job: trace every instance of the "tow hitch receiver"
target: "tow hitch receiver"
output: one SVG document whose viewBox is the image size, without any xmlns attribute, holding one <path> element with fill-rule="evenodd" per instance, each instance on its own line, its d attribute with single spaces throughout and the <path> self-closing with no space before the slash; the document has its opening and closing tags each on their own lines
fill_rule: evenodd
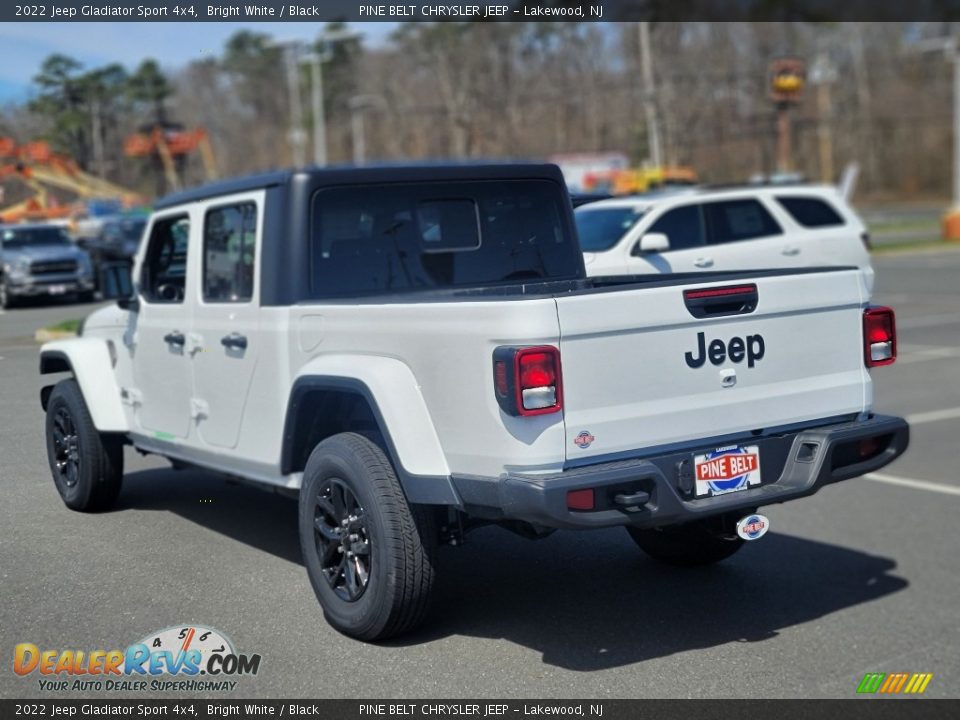
<svg viewBox="0 0 960 720">
<path fill-rule="evenodd" d="M 751 514 L 739 520 L 736 525 L 737 535 L 744 540 L 749 541 L 756 540 L 765 535 L 770 526 L 770 521 L 766 516 L 757 514 Z"/>
</svg>

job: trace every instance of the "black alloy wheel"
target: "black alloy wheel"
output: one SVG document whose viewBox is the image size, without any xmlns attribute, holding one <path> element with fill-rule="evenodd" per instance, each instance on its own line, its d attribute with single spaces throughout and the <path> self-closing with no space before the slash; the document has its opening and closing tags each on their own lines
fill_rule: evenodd
<svg viewBox="0 0 960 720">
<path fill-rule="evenodd" d="M 357 498 L 346 484 L 338 478 L 330 478 L 320 486 L 315 499 L 314 520 L 315 538 L 323 576 L 337 596 L 348 602 L 354 602 L 362 596 L 368 584 L 371 572 L 372 554 L 370 540 L 365 523 L 365 513 Z"/>
<path fill-rule="evenodd" d="M 56 474 L 55 478 L 56 482 L 66 488 L 74 488 L 79 480 L 80 468 L 80 451 L 79 440 L 74 420 L 66 406 L 61 406 L 56 409 L 52 419 L 52 436 L 54 447 L 54 467 Z"/>
</svg>

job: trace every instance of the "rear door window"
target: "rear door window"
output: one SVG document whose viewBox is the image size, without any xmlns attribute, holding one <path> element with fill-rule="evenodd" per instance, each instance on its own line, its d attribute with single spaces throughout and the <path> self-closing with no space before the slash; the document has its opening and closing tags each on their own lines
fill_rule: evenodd
<svg viewBox="0 0 960 720">
<path fill-rule="evenodd" d="M 668 237 L 670 244 L 670 250 L 680 250 L 699 247 L 705 244 L 704 223 L 700 205 L 694 204 L 673 209 L 666 212 L 649 227 L 646 233 L 661 233 Z"/>
<path fill-rule="evenodd" d="M 841 215 L 827 202 L 819 198 L 796 196 L 777 196 L 777 200 L 787 211 L 797 223 L 804 227 L 811 228 L 833 227 L 845 225 Z"/>
<path fill-rule="evenodd" d="M 784 231 L 760 202 L 753 199 L 743 199 L 708 203 L 703 206 L 708 228 L 709 244 L 720 244 L 779 235 Z"/>
<path fill-rule="evenodd" d="M 257 216 L 256 206 L 252 201 L 213 208 L 206 213 L 204 227 L 203 250 L 203 298 L 205 302 L 226 303 L 237 303 L 251 300 L 253 293 Z"/>
</svg>

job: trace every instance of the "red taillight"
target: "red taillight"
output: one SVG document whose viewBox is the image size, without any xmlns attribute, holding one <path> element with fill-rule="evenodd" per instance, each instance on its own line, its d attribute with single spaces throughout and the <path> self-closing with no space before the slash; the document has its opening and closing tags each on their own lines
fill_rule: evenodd
<svg viewBox="0 0 960 720">
<path fill-rule="evenodd" d="M 562 409 L 559 350 L 551 346 L 518 349 L 515 356 L 517 409 L 520 415 L 533 415 L 557 412 Z"/>
<path fill-rule="evenodd" d="M 863 319 L 864 358 L 867 367 L 872 367 L 892 364 L 896 358 L 896 340 L 895 317 L 894 311 L 887 307 L 871 307 L 864 312 Z"/>
<path fill-rule="evenodd" d="M 497 400 L 504 412 L 516 416 L 536 415 L 557 412 L 562 409 L 562 387 L 559 350 L 552 346 L 525 347 L 499 347 L 494 352 L 494 383 Z"/>
<path fill-rule="evenodd" d="M 518 356 L 521 389 L 525 389 L 555 385 L 556 374 L 554 362 L 554 354 L 545 352 L 525 352 Z"/>
</svg>

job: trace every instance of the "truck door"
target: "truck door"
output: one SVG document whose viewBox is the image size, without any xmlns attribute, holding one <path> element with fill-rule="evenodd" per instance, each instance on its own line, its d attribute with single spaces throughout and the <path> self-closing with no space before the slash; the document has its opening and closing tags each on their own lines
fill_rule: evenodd
<svg viewBox="0 0 960 720">
<path fill-rule="evenodd" d="M 192 386 L 192 373 L 186 344 L 191 312 L 187 291 L 188 268 L 195 261 L 190 252 L 191 217 L 186 211 L 176 211 L 169 214 L 155 216 L 150 229 L 138 284 L 140 302 L 134 336 L 133 370 L 135 387 L 131 397 L 138 423 L 144 433 L 156 439 L 167 440 L 186 438 L 189 432 L 189 402 Z"/>
<path fill-rule="evenodd" d="M 189 342 L 193 352 L 193 397 L 191 401 L 191 414 L 197 424 L 199 445 L 232 448 L 237 445 L 243 414 L 257 361 L 261 339 L 259 321 L 259 283 L 256 262 L 259 257 L 265 192 L 259 191 L 212 200 L 199 207 L 200 236 L 199 281 Z"/>
</svg>

